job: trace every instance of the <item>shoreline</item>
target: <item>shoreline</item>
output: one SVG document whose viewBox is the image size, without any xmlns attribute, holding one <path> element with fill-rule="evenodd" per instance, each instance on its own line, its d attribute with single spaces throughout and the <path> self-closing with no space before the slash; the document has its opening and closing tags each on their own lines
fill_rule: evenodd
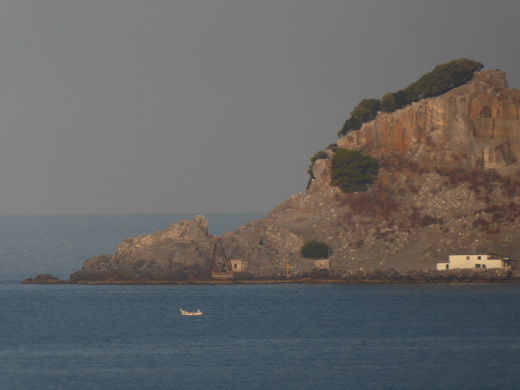
<svg viewBox="0 0 520 390">
<path fill-rule="evenodd" d="M 243 273 L 237 273 L 228 279 L 212 279 L 205 277 L 198 279 L 193 276 L 182 280 L 152 280 L 144 278 L 140 280 L 110 278 L 104 279 L 63 280 L 50 274 L 40 274 L 33 278 L 28 278 L 22 281 L 22 284 L 67 284 L 90 285 L 133 285 L 198 284 L 224 285 L 235 284 L 259 284 L 304 283 L 310 284 L 339 283 L 446 283 L 450 284 L 491 283 L 520 283 L 520 269 L 510 269 L 490 269 L 480 270 L 468 269 L 446 270 L 439 271 L 433 270 L 415 270 L 411 271 L 379 270 L 336 272 L 316 272 L 285 277 L 281 275 L 258 275 Z"/>
<path fill-rule="evenodd" d="M 431 278 L 415 279 L 398 278 L 392 279 L 389 278 L 379 279 L 368 278 L 364 279 L 330 279 L 312 278 L 290 279 L 279 280 L 277 279 L 255 280 L 200 280 L 178 281 L 165 280 L 149 281 L 118 280 L 90 281 L 73 282 L 64 280 L 56 279 L 47 280 L 29 279 L 22 281 L 22 284 L 40 284 L 50 285 L 54 284 L 81 285 L 87 285 L 91 286 L 100 285 L 201 285 L 223 285 L 256 284 L 452 284 L 456 285 L 465 284 L 511 284 L 520 283 L 520 276 L 508 276 L 510 277 L 468 278 L 461 279 L 451 278 L 441 278 L 429 279 Z"/>
</svg>

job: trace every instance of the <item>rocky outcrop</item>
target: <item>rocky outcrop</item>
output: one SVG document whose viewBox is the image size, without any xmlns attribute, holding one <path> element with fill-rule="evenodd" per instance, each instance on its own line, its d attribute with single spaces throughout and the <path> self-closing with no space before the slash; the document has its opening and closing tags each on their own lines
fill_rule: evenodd
<svg viewBox="0 0 520 390">
<path fill-rule="evenodd" d="M 284 279 L 289 268 L 291 279 L 321 277 L 357 281 L 374 279 L 379 274 L 386 280 L 394 275 L 392 280 L 457 281 L 448 273 L 439 274 L 434 270 L 436 261 L 445 261 L 450 254 L 493 253 L 515 258 L 520 256 L 520 91 L 508 88 L 505 74 L 500 71 L 477 72 L 469 83 L 440 96 L 419 101 L 392 113 L 381 113 L 359 130 L 348 133 L 338 141 L 338 147 L 359 150 L 378 159 L 380 164 L 379 178 L 368 191 L 348 194 L 330 185 L 330 158 L 316 160 L 313 166 L 313 179 L 307 192 L 295 195 L 275 208 L 266 218 L 250 222 L 220 238 L 228 257 L 249 260 L 249 272 L 234 276 L 243 280 Z M 210 269 L 214 239 L 208 235 L 206 219 L 200 216 L 193 221 L 181 221 L 162 231 L 146 236 L 125 240 L 114 255 L 99 256 L 85 261 L 82 269 L 71 276 L 71 282 L 123 281 L 140 282 L 195 280 L 211 280 Z M 314 261 L 300 257 L 300 249 L 306 240 L 321 240 L 331 245 L 330 270 L 317 272 Z"/>
<path fill-rule="evenodd" d="M 208 234 L 208 225 L 204 216 L 198 216 L 192 221 L 184 220 L 174 224 L 166 229 L 147 236 L 140 236 L 123 241 L 114 254 L 97 256 L 85 261 L 81 270 L 71 275 L 70 279 L 71 283 L 89 283 L 96 282 L 119 283 L 151 283 L 181 281 L 206 281 L 211 279 L 211 268 L 216 239 Z M 257 220 L 244 225 L 236 232 L 227 234 L 220 239 L 224 244 L 226 258 L 254 259 L 249 272 L 243 275 L 244 279 L 261 278 L 266 275 L 273 276 L 281 276 L 281 270 L 285 268 L 285 258 L 298 256 L 299 249 L 303 244 L 302 238 L 284 229 L 271 224 L 266 220 Z M 216 262 L 222 262 L 223 257 L 220 247 L 216 246 Z M 312 265 L 312 261 L 308 261 L 308 266 Z"/>
<path fill-rule="evenodd" d="M 381 166 L 378 181 L 366 192 L 345 195 L 338 188 L 330 186 L 330 159 L 316 160 L 313 167 L 314 178 L 307 193 L 295 195 L 271 212 L 266 222 L 296 234 L 304 240 L 317 239 L 329 243 L 333 249 L 331 264 L 337 270 L 376 269 L 394 269 L 402 271 L 413 269 L 433 269 L 436 262 L 447 259 L 449 254 L 462 253 L 495 253 L 517 258 L 520 254 L 520 166 L 518 162 L 520 158 L 520 91 L 508 88 L 504 72 L 498 71 L 478 72 L 472 81 L 441 96 L 422 100 L 390 114 L 381 113 L 371 122 L 341 138 L 338 147 L 360 150 L 377 158 Z M 296 257 L 289 260 L 296 263 L 300 260 Z"/>
<path fill-rule="evenodd" d="M 26 279 L 21 283 L 26 284 L 66 284 L 70 282 L 66 281 L 65 281 L 58 278 L 52 275 L 48 274 L 40 274 L 33 278 L 28 278 Z"/>
<path fill-rule="evenodd" d="M 145 236 L 139 236 L 122 241 L 114 255 L 101 255 L 85 261 L 81 270 L 71 275 L 70 280 L 75 283 L 98 281 L 123 282 L 156 282 L 160 281 L 201 280 L 208 279 L 213 247 L 213 240 L 208 233 L 208 224 L 204 216 L 197 216 L 194 221 L 182 220 L 161 231 Z"/>
</svg>

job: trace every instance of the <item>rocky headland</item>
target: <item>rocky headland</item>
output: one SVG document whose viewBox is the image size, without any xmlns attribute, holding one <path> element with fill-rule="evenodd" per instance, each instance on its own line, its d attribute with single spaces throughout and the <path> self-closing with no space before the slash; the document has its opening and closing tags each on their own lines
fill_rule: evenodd
<svg viewBox="0 0 520 390">
<path fill-rule="evenodd" d="M 233 272 L 233 281 L 249 282 L 294 280 L 436 282 L 520 281 L 519 271 L 435 271 L 436 262 L 446 261 L 450 254 L 492 253 L 518 260 L 520 248 L 520 91 L 508 87 L 505 73 L 499 70 L 477 72 L 469 82 L 440 96 L 420 100 L 390 113 L 381 113 L 358 129 L 340 137 L 336 147 L 368 154 L 379 161 L 379 173 L 375 182 L 366 192 L 345 193 L 331 183 L 331 159 L 335 150 L 326 149 L 327 157 L 315 160 L 312 169 L 313 178 L 306 192 L 295 195 L 272 210 L 267 217 L 247 223 L 235 231 L 226 233 L 219 241 L 229 259 L 248 260 L 248 271 Z M 216 241 L 208 233 L 208 223 L 202 215 L 191 221 L 183 220 L 151 235 L 134 237 L 123 241 L 114 254 L 98 256 L 85 261 L 82 268 L 70 276 L 68 283 L 135 283 L 212 282 L 212 262 Z M 300 250 L 308 240 L 327 242 L 331 249 L 327 265 L 302 257 Z M 28 279 L 25 283 L 38 283 L 38 279 Z M 48 277 L 40 280 L 57 281 Z"/>
</svg>

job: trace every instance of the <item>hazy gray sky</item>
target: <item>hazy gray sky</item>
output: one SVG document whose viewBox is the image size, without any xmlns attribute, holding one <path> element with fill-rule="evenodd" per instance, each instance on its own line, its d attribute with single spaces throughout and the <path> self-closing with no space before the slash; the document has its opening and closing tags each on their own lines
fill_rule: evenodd
<svg viewBox="0 0 520 390">
<path fill-rule="evenodd" d="M 267 212 L 292 195 L 305 190 L 309 158 L 317 151 L 338 140 L 336 134 L 361 98 L 376 97 L 404 87 L 439 64 L 462 56 L 483 62 L 487 69 L 501 68 L 507 72 L 511 87 L 520 88 L 520 1 L 439 0 L 435 1 L 401 0 L 274 0 L 0 0 L 0 214 L 71 214 Z"/>
</svg>

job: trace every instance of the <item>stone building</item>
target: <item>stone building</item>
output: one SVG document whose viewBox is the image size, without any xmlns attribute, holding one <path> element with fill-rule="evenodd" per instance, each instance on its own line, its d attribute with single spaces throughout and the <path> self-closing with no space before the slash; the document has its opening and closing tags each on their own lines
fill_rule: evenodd
<svg viewBox="0 0 520 390">
<path fill-rule="evenodd" d="M 232 271 L 235 272 L 247 272 L 249 269 L 249 262 L 248 260 L 236 259 L 232 259 L 231 262 Z"/>
</svg>

